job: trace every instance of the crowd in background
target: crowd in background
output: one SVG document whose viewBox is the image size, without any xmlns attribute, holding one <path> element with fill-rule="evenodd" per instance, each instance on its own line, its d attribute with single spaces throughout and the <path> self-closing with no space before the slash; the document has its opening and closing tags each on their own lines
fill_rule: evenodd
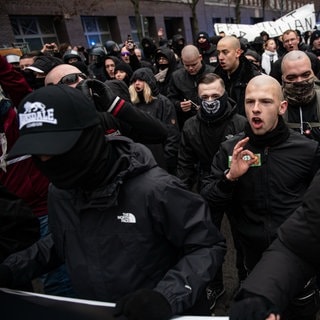
<svg viewBox="0 0 320 320">
<path fill-rule="evenodd" d="M 223 34 L 211 36 L 205 31 L 198 32 L 194 43 L 187 43 L 182 35 L 178 34 L 171 39 L 156 41 L 146 36 L 137 44 L 129 37 L 120 44 L 110 40 L 89 48 L 67 43 L 60 44 L 52 43 L 46 44 L 37 51 L 28 52 L 20 56 L 11 54 L 0 58 L 0 142 L 0 198 L 4 210 L 11 211 L 13 203 L 20 223 L 0 232 L 13 234 L 16 227 L 21 231 L 18 238 L 11 240 L 15 245 L 0 244 L 0 263 L 11 254 L 28 247 L 39 238 L 47 239 L 49 232 L 47 195 L 50 182 L 64 189 L 64 175 L 58 180 L 43 173 L 33 157 L 20 157 L 11 162 L 5 158 L 19 136 L 19 124 L 17 118 L 17 107 L 26 96 L 40 89 L 61 84 L 77 88 L 92 100 L 99 113 L 105 136 L 126 136 L 146 146 L 151 152 L 158 166 L 180 180 L 186 190 L 200 195 L 208 203 L 213 224 L 219 231 L 224 213 L 228 217 L 237 254 L 238 287 L 235 293 L 236 299 L 251 297 L 250 285 L 242 289 L 243 283 L 261 258 L 263 253 L 276 238 L 278 228 L 302 203 L 304 195 L 319 167 L 320 117 L 320 91 L 318 84 L 320 73 L 320 31 L 316 29 L 302 34 L 297 30 L 286 30 L 280 37 L 270 38 L 267 32 L 262 32 L 252 41 Z M 255 130 L 264 121 L 257 110 L 250 123 L 248 107 L 254 87 L 260 94 L 269 90 L 288 101 L 284 110 L 280 99 L 274 127 L 258 139 Z M 73 297 L 77 296 L 71 285 L 68 272 L 64 264 L 39 278 L 45 293 Z M 319 306 L 317 274 L 313 274 L 303 293 L 303 298 L 311 295 L 316 307 L 305 307 L 313 313 L 307 316 L 303 304 L 282 313 L 283 319 L 314 319 Z M 207 280 L 205 295 L 209 305 L 208 314 L 213 313 L 217 299 L 225 293 L 221 263 L 213 277 Z M 243 150 L 247 145 L 250 136 L 249 144 L 254 152 L 247 155 L 253 167 L 258 167 L 255 174 L 246 174 L 249 166 L 242 170 L 236 160 L 236 148 Z M 277 314 L 278 310 L 270 303 L 269 295 L 259 307 L 267 309 L 260 319 L 265 319 L 271 313 Z M 32 290 L 32 284 L 28 282 L 18 288 Z M 253 78 L 267 75 L 263 84 Z M 124 103 L 128 103 L 127 114 L 121 113 Z M 262 103 L 268 103 L 268 98 L 261 97 Z M 289 165 L 290 171 L 279 170 Z M 257 153 L 262 158 L 255 159 Z M 273 174 L 268 171 L 271 165 Z"/>
</svg>

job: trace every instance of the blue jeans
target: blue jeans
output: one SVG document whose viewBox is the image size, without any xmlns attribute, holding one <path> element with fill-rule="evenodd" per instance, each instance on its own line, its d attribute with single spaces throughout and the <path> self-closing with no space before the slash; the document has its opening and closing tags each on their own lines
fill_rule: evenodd
<svg viewBox="0 0 320 320">
<path fill-rule="evenodd" d="M 69 276 L 66 269 L 65 264 L 56 269 L 40 277 L 40 279 L 43 285 L 44 293 L 49 295 L 53 295 L 76 298 L 77 297 L 75 293 L 72 288 Z M 40 234 L 41 238 L 42 238 L 49 234 L 48 221 L 48 215 L 42 216 L 38 218 L 40 223 Z"/>
</svg>

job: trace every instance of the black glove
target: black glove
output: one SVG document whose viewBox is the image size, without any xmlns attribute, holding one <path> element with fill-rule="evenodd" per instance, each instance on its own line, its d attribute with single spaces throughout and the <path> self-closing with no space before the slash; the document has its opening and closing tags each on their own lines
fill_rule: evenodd
<svg viewBox="0 0 320 320">
<path fill-rule="evenodd" d="M 12 286 L 13 277 L 12 272 L 8 266 L 1 264 L 0 265 L 0 287 L 8 287 Z"/>
<path fill-rule="evenodd" d="M 265 298 L 261 296 L 250 296 L 234 302 L 230 310 L 230 315 L 229 320 L 265 320 L 271 313 L 276 314 L 280 314 L 276 310 L 276 308 L 270 301 Z"/>
<path fill-rule="evenodd" d="M 130 320 L 166 320 L 171 318 L 172 314 L 171 306 L 165 297 L 161 294 L 155 291 L 148 289 L 142 289 L 130 294 L 124 296 L 116 305 L 114 316 L 124 315 Z"/>
<path fill-rule="evenodd" d="M 85 79 L 78 84 L 77 87 L 79 89 L 89 98 L 94 101 L 96 107 L 98 111 L 103 112 L 107 111 L 113 114 L 119 112 L 119 108 L 121 108 L 125 101 L 115 95 L 110 87 L 106 84 L 96 79 Z"/>
</svg>

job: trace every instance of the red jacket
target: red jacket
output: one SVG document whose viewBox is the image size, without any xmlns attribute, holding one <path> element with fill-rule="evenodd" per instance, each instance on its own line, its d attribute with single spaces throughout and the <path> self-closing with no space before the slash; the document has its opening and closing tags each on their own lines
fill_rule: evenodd
<svg viewBox="0 0 320 320">
<path fill-rule="evenodd" d="M 35 215 L 40 216 L 47 214 L 47 200 L 48 180 L 36 167 L 31 157 L 24 160 L 11 164 L 6 167 L 6 172 L 0 168 L 0 183 L 4 185 L 9 191 L 25 201 L 32 209 Z M 8 63 L 4 57 L 0 56 L 0 84 L 6 94 L 13 102 L 14 106 L 18 106 L 20 102 L 26 95 L 32 91 L 23 76 Z M 8 152 L 17 139 L 19 135 L 17 114 L 14 108 L 10 108 L 8 112 L 4 116 L 0 116 L 0 124 L 3 128 L 7 141 L 7 152 Z M 2 150 L 0 145 L 0 157 L 2 154 Z"/>
</svg>

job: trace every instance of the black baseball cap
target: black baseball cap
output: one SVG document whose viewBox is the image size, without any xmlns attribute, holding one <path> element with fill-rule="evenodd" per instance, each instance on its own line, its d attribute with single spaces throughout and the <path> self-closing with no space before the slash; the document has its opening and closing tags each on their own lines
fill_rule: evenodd
<svg viewBox="0 0 320 320">
<path fill-rule="evenodd" d="M 40 56 L 36 57 L 34 63 L 26 68 L 36 72 L 41 73 L 47 74 L 50 71 L 56 66 L 64 63 L 62 60 L 56 57 L 51 56 L 47 55 L 42 55 L 44 56 Z"/>
<path fill-rule="evenodd" d="M 75 145 L 84 129 L 97 125 L 100 121 L 94 105 L 81 91 L 66 85 L 53 85 L 40 88 L 34 91 L 24 98 L 18 108 L 19 126 L 20 136 L 9 152 L 8 158 L 29 154 L 34 155 L 57 155 L 65 153 Z"/>
</svg>

